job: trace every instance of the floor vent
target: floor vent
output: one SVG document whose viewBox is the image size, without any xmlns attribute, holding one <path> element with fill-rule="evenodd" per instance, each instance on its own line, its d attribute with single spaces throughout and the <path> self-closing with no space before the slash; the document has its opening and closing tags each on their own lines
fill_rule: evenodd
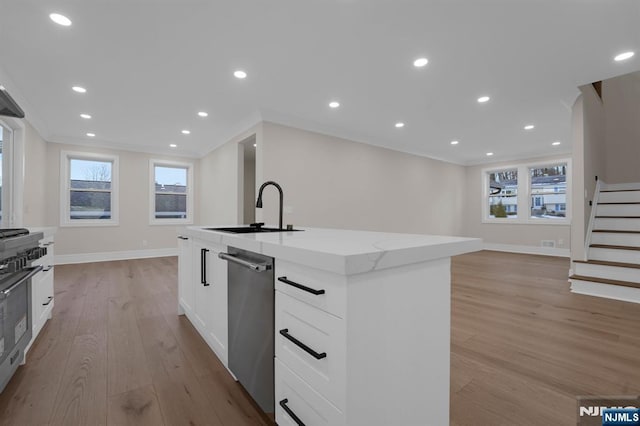
<svg viewBox="0 0 640 426">
<path fill-rule="evenodd" d="M 541 246 L 544 247 L 550 248 L 554 248 L 556 247 L 556 243 L 555 240 L 541 240 Z"/>
</svg>

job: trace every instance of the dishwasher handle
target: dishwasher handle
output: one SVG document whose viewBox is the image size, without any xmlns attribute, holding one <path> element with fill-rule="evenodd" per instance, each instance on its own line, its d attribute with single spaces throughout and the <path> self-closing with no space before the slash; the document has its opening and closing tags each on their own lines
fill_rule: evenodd
<svg viewBox="0 0 640 426">
<path fill-rule="evenodd" d="M 234 255 L 227 253 L 219 253 L 218 256 L 221 259 L 231 262 L 258 272 L 266 271 L 272 269 L 272 265 L 267 263 L 253 263 L 242 259 Z"/>
</svg>

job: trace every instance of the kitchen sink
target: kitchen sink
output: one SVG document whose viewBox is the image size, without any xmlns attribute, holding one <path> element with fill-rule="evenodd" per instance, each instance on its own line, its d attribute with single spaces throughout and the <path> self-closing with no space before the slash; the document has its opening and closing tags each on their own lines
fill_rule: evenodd
<svg viewBox="0 0 640 426">
<path fill-rule="evenodd" d="M 298 229 L 284 229 L 274 228 L 256 227 L 252 227 L 244 226 L 242 227 L 232 227 L 210 228 L 203 228 L 206 230 L 224 232 L 237 234 L 254 233 L 281 232 L 302 231 Z"/>
</svg>

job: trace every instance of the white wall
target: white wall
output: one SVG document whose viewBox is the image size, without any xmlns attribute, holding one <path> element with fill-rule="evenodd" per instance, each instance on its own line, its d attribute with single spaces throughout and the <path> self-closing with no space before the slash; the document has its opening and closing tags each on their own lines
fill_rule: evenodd
<svg viewBox="0 0 640 426">
<path fill-rule="evenodd" d="M 606 183 L 640 182 L 640 71 L 603 81 L 602 91 L 603 97 L 605 127 L 604 132 L 604 138 L 606 142 Z"/>
<path fill-rule="evenodd" d="M 263 123 L 263 143 L 258 142 L 257 159 L 257 185 L 270 179 L 278 182 L 284 190 L 284 204 L 293 211 L 284 215 L 284 222 L 301 226 L 387 231 L 394 232 L 463 235 L 463 212 L 466 189 L 464 167 L 444 162 L 272 123 Z M 269 224 L 278 224 L 278 192 L 269 186 L 264 193 L 264 208 L 257 213 Z"/>
<path fill-rule="evenodd" d="M 243 146 L 239 143 L 254 135 L 258 145 L 261 141 L 261 132 L 262 124 L 258 124 L 233 138 L 226 143 L 212 151 L 200 160 L 199 190 L 196 200 L 196 209 L 199 209 L 201 224 L 210 225 L 233 225 L 242 223 L 244 219 L 244 186 L 243 171 L 244 167 Z"/>
<path fill-rule="evenodd" d="M 572 154 L 574 167 L 573 174 L 573 195 L 574 217 L 572 225 L 572 234 L 571 259 L 584 259 L 585 252 L 584 248 L 586 231 L 588 227 L 591 211 L 590 201 L 592 201 L 596 185 L 596 176 L 606 182 L 609 180 L 606 171 L 606 157 L 608 153 L 605 144 L 605 115 L 602 102 L 592 85 L 587 85 L 580 88 L 582 93 L 573 106 L 572 119 L 573 135 Z"/>
<path fill-rule="evenodd" d="M 150 158 L 189 162 L 183 158 L 171 157 L 142 153 L 51 143 L 47 143 L 46 161 L 47 165 L 46 194 L 46 215 L 45 224 L 59 226 L 60 180 L 60 150 L 80 152 L 89 152 L 102 153 L 119 156 L 120 183 L 119 188 L 119 226 L 85 227 L 59 227 L 56 236 L 56 255 L 75 255 L 80 254 L 142 250 L 172 249 L 177 247 L 176 233 L 177 227 L 169 225 L 149 225 L 149 218 L 149 162 Z M 197 192 L 198 165 L 196 161 L 194 168 Z M 194 211 L 195 223 L 199 222 L 198 212 Z"/>
<path fill-rule="evenodd" d="M 23 225 L 29 227 L 39 227 L 47 225 L 54 225 L 53 220 L 48 213 L 46 190 L 47 174 L 47 144 L 27 120 L 23 120 L 25 127 L 24 150 L 25 159 L 24 166 L 23 209 Z"/>
<path fill-rule="evenodd" d="M 467 167 L 465 185 L 467 189 L 467 196 L 464 211 L 464 232 L 465 236 L 482 238 L 485 243 L 500 245 L 510 245 L 536 247 L 541 247 L 541 240 L 555 240 L 557 248 L 570 248 L 570 225 L 513 224 L 509 223 L 482 223 L 484 196 L 484 183 L 483 170 L 495 168 L 496 169 L 524 164 L 537 163 L 553 163 L 568 157 L 565 155 L 519 161 L 514 161 L 479 165 Z"/>
</svg>

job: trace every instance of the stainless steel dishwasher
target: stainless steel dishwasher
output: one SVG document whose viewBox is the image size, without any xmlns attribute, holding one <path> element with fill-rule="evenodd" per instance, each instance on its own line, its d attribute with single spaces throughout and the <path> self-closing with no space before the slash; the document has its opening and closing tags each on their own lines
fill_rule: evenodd
<svg viewBox="0 0 640 426">
<path fill-rule="evenodd" d="M 246 390 L 265 413 L 274 413 L 274 304 L 275 300 L 273 258 L 233 247 L 228 247 L 228 253 L 220 253 L 218 257 L 228 261 L 228 350 L 229 368 Z"/>
</svg>

